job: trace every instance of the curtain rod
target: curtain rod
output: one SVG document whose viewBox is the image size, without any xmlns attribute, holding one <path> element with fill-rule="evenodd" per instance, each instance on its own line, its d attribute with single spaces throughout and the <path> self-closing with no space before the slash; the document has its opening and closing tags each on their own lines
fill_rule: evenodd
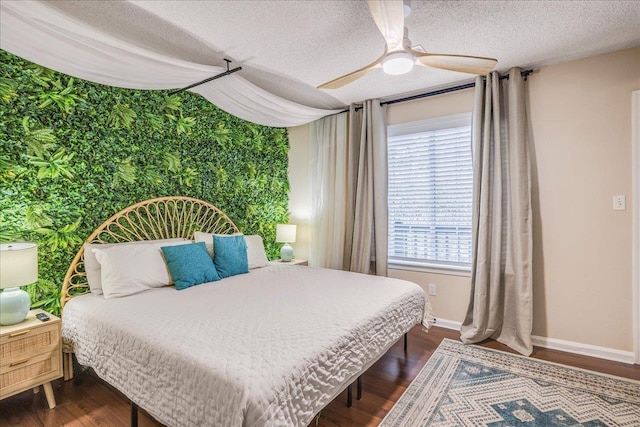
<svg viewBox="0 0 640 427">
<path fill-rule="evenodd" d="M 181 92 L 197 86 L 201 85 L 216 79 L 229 75 L 238 71 L 242 70 L 242 67 L 238 67 L 233 69 L 229 69 L 230 67 L 231 60 L 225 58 L 224 61 L 226 61 L 227 70 L 223 72 L 212 77 L 208 78 L 196 83 L 192 84 L 180 89 L 173 91 L 169 93 L 170 96 Z"/>
<path fill-rule="evenodd" d="M 390 105 L 403 102 L 424 98 L 438 95 L 457 91 L 475 87 L 475 82 L 469 83 L 455 86 L 438 90 L 432 91 L 411 96 L 382 102 L 379 104 L 384 105 Z"/>
<path fill-rule="evenodd" d="M 398 103 L 405 102 L 428 97 L 434 96 L 457 91 L 475 87 L 475 82 L 470 82 L 472 83 L 463 84 L 441 89 L 410 96 L 392 100 L 381 102 L 381 105 L 390 105 Z M 526 82 L 528 76 L 530 75 L 535 71 L 533 69 L 529 69 L 521 72 Z M 510 75 L 506 74 L 499 77 L 500 80 L 508 79 Z M 345 110 L 335 114 L 340 114 L 349 111 L 349 108 Z M 363 107 L 356 107 L 356 111 L 361 109 Z"/>
<path fill-rule="evenodd" d="M 475 82 L 474 82 L 433 91 L 402 98 L 381 102 L 381 105 L 390 105 L 394 104 L 438 95 L 470 88 L 475 87 Z M 526 82 L 528 76 L 533 73 L 533 69 L 521 71 L 521 76 L 523 76 Z M 506 74 L 499 77 L 500 80 L 508 79 L 510 75 Z"/>
</svg>

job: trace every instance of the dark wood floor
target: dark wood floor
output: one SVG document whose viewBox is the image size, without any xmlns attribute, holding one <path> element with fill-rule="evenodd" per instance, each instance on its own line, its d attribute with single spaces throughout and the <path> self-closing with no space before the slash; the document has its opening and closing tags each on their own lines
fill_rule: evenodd
<svg viewBox="0 0 640 427">
<path fill-rule="evenodd" d="M 129 404 L 127 399 L 88 370 L 84 372 L 77 368 L 75 378 L 67 383 L 60 380 L 54 382 L 54 391 L 58 405 L 54 410 L 49 411 L 43 391 L 35 395 L 30 391 L 0 401 L 0 427 L 19 426 L 23 427 L 40 426 L 129 426 Z M 346 391 L 321 411 L 318 426 L 326 427 L 341 426 L 376 426 L 382 419 L 422 368 L 444 338 L 458 339 L 458 332 L 434 327 L 427 335 L 417 326 L 409 334 L 409 347 L 406 356 L 403 350 L 401 339 L 373 366 L 363 376 L 363 399 L 356 401 L 354 385 L 354 402 L 351 408 L 346 408 Z M 532 357 L 632 379 L 640 380 L 640 365 L 630 365 L 550 350 L 536 348 Z M 139 426 L 161 426 L 141 410 Z M 494 341 L 486 341 L 483 346 L 506 351 L 510 349 Z"/>
</svg>

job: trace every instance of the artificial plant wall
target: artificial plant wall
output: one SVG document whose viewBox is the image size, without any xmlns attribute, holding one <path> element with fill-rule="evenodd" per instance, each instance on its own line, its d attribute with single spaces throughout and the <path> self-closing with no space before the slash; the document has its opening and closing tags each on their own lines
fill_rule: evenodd
<svg viewBox="0 0 640 427">
<path fill-rule="evenodd" d="M 226 113 L 199 96 L 185 92 L 170 97 L 166 91 L 130 90 L 105 86 L 73 78 L 44 68 L 0 50 L 0 241 L 30 240 L 39 243 L 39 282 L 27 288 L 32 298 L 32 305 L 58 313 L 60 290 L 65 273 L 75 254 L 89 234 L 111 215 L 135 202 L 168 195 L 184 195 L 203 199 L 215 205 L 228 215 L 245 234 L 261 234 L 270 257 L 278 257 L 275 242 L 275 223 L 287 223 L 288 190 L 287 165 L 288 142 L 286 129 L 266 127 L 247 122 Z M 214 84 L 224 84 L 223 78 Z"/>
</svg>

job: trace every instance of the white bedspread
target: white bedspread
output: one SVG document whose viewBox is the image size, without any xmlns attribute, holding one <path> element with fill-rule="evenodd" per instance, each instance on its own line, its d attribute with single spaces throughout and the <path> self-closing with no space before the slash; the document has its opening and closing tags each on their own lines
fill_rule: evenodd
<svg viewBox="0 0 640 427">
<path fill-rule="evenodd" d="M 109 299 L 89 294 L 74 298 L 65 306 L 63 317 L 63 337 L 67 344 L 72 344 L 79 363 L 93 368 L 99 376 L 114 386 L 160 421 L 171 426 L 306 426 L 317 412 L 329 402 L 414 325 L 422 322 L 426 296 L 418 285 L 400 280 L 309 267 L 272 265 L 249 273 L 179 291 L 174 288 L 161 288 L 122 298 Z"/>
</svg>

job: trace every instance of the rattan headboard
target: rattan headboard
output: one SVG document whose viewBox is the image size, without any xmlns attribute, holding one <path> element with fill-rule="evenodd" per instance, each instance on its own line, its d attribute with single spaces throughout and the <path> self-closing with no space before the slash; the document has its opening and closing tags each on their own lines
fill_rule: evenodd
<svg viewBox="0 0 640 427">
<path fill-rule="evenodd" d="M 192 240 L 195 231 L 201 231 L 209 233 L 228 234 L 240 232 L 234 223 L 220 210 L 214 206 L 204 201 L 188 197 L 175 196 L 153 199 L 141 202 L 124 209 L 114 215 L 106 221 L 89 236 L 86 243 L 96 243 L 100 244 L 185 237 Z M 75 296 L 88 293 L 89 289 L 84 268 L 84 247 L 81 247 L 72 262 L 64 279 L 61 298 L 62 308 L 67 301 Z"/>
</svg>

